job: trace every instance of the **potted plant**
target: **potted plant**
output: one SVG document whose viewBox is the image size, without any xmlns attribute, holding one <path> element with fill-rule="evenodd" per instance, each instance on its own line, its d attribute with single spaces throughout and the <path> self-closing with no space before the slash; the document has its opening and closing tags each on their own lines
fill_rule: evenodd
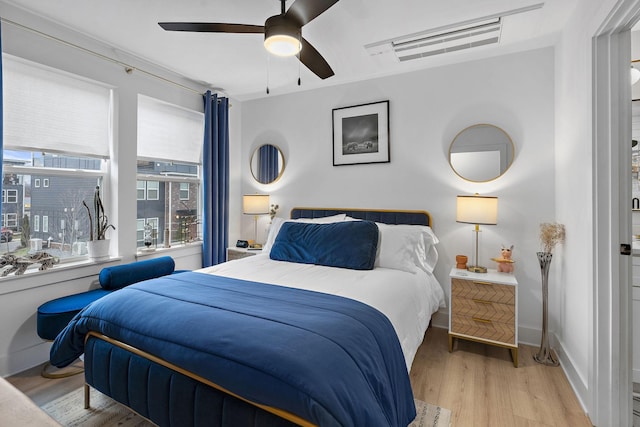
<svg viewBox="0 0 640 427">
<path fill-rule="evenodd" d="M 86 201 L 82 202 L 87 211 L 89 219 L 89 240 L 87 244 L 88 253 L 90 258 L 95 260 L 109 258 L 109 248 L 110 240 L 106 238 L 106 231 L 110 228 L 115 230 L 115 226 L 109 223 L 107 215 L 105 213 L 103 204 L 100 197 L 100 187 L 96 186 L 94 194 L 93 205 L 93 214 Z"/>
</svg>

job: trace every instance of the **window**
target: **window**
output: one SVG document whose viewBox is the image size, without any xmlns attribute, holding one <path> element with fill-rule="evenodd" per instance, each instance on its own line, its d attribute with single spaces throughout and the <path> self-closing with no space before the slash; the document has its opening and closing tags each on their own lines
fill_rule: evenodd
<svg viewBox="0 0 640 427">
<path fill-rule="evenodd" d="M 14 203 L 14 204 L 18 202 L 18 191 L 16 190 L 7 189 L 2 191 L 2 202 L 5 203 Z"/>
<path fill-rule="evenodd" d="M 29 252 L 29 239 L 41 239 L 48 244 L 47 251 L 62 261 L 84 255 L 86 251 L 76 249 L 85 247 L 89 234 L 89 222 L 82 201 L 92 202 L 95 186 L 101 186 L 109 171 L 108 160 L 112 129 L 112 89 L 103 84 L 75 75 L 4 54 L 3 59 L 3 78 L 4 82 L 3 105 L 4 121 L 3 188 L 7 190 L 3 195 L 3 213 L 7 213 L 6 224 L 15 224 L 13 245 L 0 245 L 0 255 L 7 252 L 22 256 Z M 29 217 L 29 225 L 22 223 L 24 217 Z M 21 241 L 27 241 L 27 247 L 21 247 Z M 16 232 L 29 234 L 16 236 Z"/>
<path fill-rule="evenodd" d="M 138 95 L 138 144 L 137 148 L 138 162 L 137 202 L 138 234 L 138 247 L 143 246 L 143 235 L 144 225 L 153 222 L 154 231 L 159 246 L 164 243 L 164 236 L 168 234 L 171 245 L 199 240 L 201 233 L 200 221 L 201 215 L 200 186 L 201 179 L 200 174 L 203 139 L 204 117 L 202 113 L 190 110 L 145 96 Z"/>
<path fill-rule="evenodd" d="M 147 181 L 146 184 L 147 191 L 146 192 L 146 199 L 149 200 L 159 200 L 159 191 L 160 183 L 157 181 Z"/>
<path fill-rule="evenodd" d="M 189 200 L 189 183 L 180 183 L 179 192 L 179 199 L 182 200 Z"/>
<path fill-rule="evenodd" d="M 17 226 L 17 214 L 15 213 L 6 213 L 8 214 L 3 214 L 3 226 L 8 228 L 15 229 Z"/>
<path fill-rule="evenodd" d="M 139 181 L 138 179 L 137 184 L 137 200 L 145 200 L 146 198 L 146 181 Z"/>
</svg>

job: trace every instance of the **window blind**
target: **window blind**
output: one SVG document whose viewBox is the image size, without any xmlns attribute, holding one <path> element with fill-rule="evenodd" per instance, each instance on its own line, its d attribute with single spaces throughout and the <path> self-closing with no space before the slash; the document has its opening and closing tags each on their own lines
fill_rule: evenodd
<svg viewBox="0 0 640 427">
<path fill-rule="evenodd" d="M 112 108 L 112 92 L 109 87 L 78 76 L 4 54 L 3 59 L 4 99 L 4 147 L 10 149 L 59 153 L 72 153 L 83 156 L 107 158 L 109 154 L 109 146 L 111 138 Z"/>
<path fill-rule="evenodd" d="M 137 149 L 138 159 L 145 160 L 161 160 L 195 164 L 200 164 L 202 152 L 204 133 L 204 114 L 200 112 L 191 110 L 172 104 L 142 95 L 138 95 L 138 118 Z"/>
</svg>

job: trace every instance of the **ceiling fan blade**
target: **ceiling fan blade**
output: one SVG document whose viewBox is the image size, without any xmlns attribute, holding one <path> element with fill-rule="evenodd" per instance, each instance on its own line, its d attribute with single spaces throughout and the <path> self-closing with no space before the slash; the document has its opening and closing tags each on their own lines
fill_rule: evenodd
<svg viewBox="0 0 640 427">
<path fill-rule="evenodd" d="M 295 19 L 301 27 L 311 21 L 335 4 L 339 0 L 295 0 L 293 4 L 290 6 L 285 15 L 288 18 Z"/>
<path fill-rule="evenodd" d="M 260 25 L 231 24 L 225 23 L 207 23 L 185 22 L 160 22 L 159 25 L 164 29 L 168 31 L 208 32 L 237 33 L 264 33 L 264 26 Z"/>
<path fill-rule="evenodd" d="M 310 70 L 323 80 L 334 75 L 333 71 L 329 65 L 319 52 L 306 40 L 302 37 L 302 48 L 299 54 L 300 61 Z"/>
</svg>

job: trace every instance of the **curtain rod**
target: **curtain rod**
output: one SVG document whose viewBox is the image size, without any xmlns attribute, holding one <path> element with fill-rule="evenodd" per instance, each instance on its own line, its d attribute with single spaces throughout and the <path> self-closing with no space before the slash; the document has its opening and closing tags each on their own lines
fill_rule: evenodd
<svg viewBox="0 0 640 427">
<path fill-rule="evenodd" d="M 0 18 L 1 22 L 9 24 L 62 44 L 79 50 L 99 58 L 116 64 L 124 67 L 126 73 L 130 74 L 135 70 L 154 78 L 203 96 L 204 93 L 200 91 L 156 74 L 133 66 L 121 61 L 99 53 L 59 38 L 10 20 L 5 18 Z"/>
</svg>

